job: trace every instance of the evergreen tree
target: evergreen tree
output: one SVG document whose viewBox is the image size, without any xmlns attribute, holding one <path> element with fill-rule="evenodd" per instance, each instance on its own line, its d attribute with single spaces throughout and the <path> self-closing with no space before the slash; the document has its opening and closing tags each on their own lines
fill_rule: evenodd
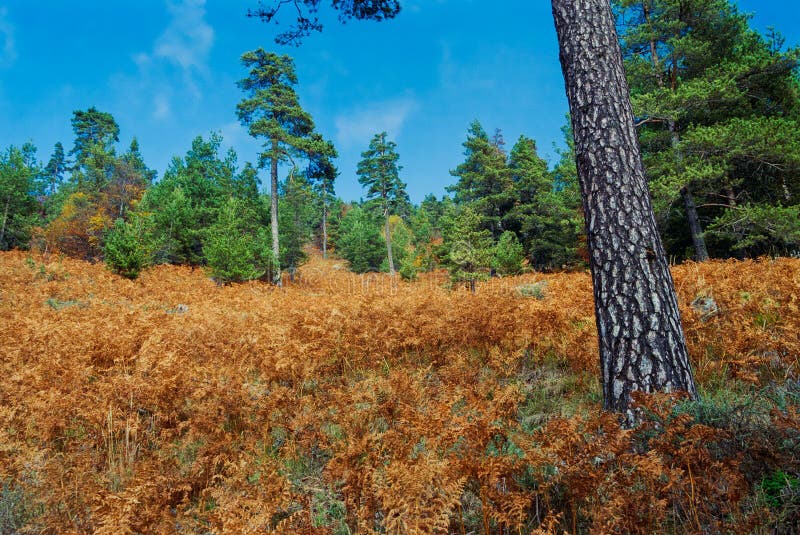
<svg viewBox="0 0 800 535">
<path fill-rule="evenodd" d="M 574 133 L 578 172 L 586 221 L 588 249 L 593 282 L 605 409 L 626 413 L 628 424 L 637 420 L 630 408 L 632 391 L 685 391 L 695 398 L 696 393 L 673 283 L 656 225 L 641 157 L 613 14 L 608 0 L 551 0 Z"/>
<path fill-rule="evenodd" d="M 141 154 L 138 141 L 136 137 L 134 137 L 131 142 L 128 151 L 122 155 L 121 160 L 127 164 L 131 169 L 141 176 L 144 183 L 148 186 L 152 184 L 156 180 L 157 172 L 147 167 Z"/>
<path fill-rule="evenodd" d="M 349 262 L 351 270 L 358 273 L 373 271 L 378 271 L 385 256 L 386 246 L 384 241 L 381 237 L 380 225 L 373 213 L 361 207 L 353 207 L 344 216 L 339 224 L 337 233 L 336 246 L 338 254 Z"/>
<path fill-rule="evenodd" d="M 225 201 L 218 213 L 218 219 L 204 232 L 203 253 L 207 259 L 209 272 L 214 279 L 223 284 L 264 278 L 273 279 L 274 275 L 272 271 L 276 269 L 276 262 L 272 254 L 266 228 L 256 223 L 256 217 L 250 211 L 246 203 L 239 199 L 230 197 Z"/>
<path fill-rule="evenodd" d="M 396 144 L 388 140 L 386 131 L 374 136 L 370 143 L 368 150 L 362 153 L 362 160 L 358 163 L 357 172 L 360 184 L 367 189 L 366 199 L 375 199 L 385 221 L 385 230 L 384 234 L 387 251 L 388 270 L 391 275 L 395 275 L 395 266 L 393 256 L 390 225 L 390 217 L 399 207 L 408 203 L 408 196 L 405 190 L 406 185 L 399 179 L 399 171 L 403 168 L 397 165 L 399 157 L 396 151 Z"/>
<path fill-rule="evenodd" d="M 503 138 L 496 133 L 494 142 L 490 140 L 480 123 L 476 120 L 470 125 L 467 140 L 464 144 L 466 160 L 450 173 L 459 178 L 458 183 L 446 189 L 455 194 L 455 202 L 459 204 L 470 203 L 481 219 L 481 226 L 489 231 L 496 241 L 504 230 L 503 221 L 514 204 L 514 196 L 511 172 L 506 161 L 506 157 L 501 145 L 496 144 Z"/>
<path fill-rule="evenodd" d="M 415 270 L 431 271 L 437 266 L 436 247 L 440 245 L 442 237 L 441 226 L 441 219 L 443 211 L 442 202 L 438 201 L 435 196 L 429 194 L 418 207 L 414 209 L 409 220 L 409 224 L 413 239 Z"/>
<path fill-rule="evenodd" d="M 577 177 L 561 174 L 555 175 L 547 169 L 547 163 L 538 156 L 536 145 L 532 139 L 521 136 L 512 149 L 509 161 L 516 202 L 505 218 L 507 228 L 516 232 L 532 265 L 537 269 L 559 268 L 576 263 L 577 238 L 582 224 L 579 217 L 579 195 L 577 191 Z"/>
<path fill-rule="evenodd" d="M 281 56 L 259 49 L 244 54 L 241 59 L 243 65 L 250 70 L 248 77 L 241 80 L 238 85 L 248 96 L 237 105 L 237 114 L 243 125 L 247 126 L 251 136 L 264 139 L 264 151 L 260 155 L 261 166 L 270 165 L 271 189 L 271 217 L 273 257 L 280 259 L 279 223 L 278 218 L 278 169 L 280 162 L 290 159 L 294 156 L 308 156 L 311 150 L 310 139 L 314 126 L 311 116 L 301 108 L 294 89 L 297 79 L 293 62 L 289 56 Z M 280 284 L 280 270 L 276 270 L 274 283 Z"/>
<path fill-rule="evenodd" d="M 153 213 L 155 240 L 159 245 L 156 251 L 156 259 L 160 262 L 198 264 L 204 263 L 203 242 L 208 228 L 218 220 L 218 212 L 227 198 L 231 198 L 232 188 L 236 171 L 235 153 L 228 153 L 223 159 L 220 155 L 221 136 L 212 132 L 207 141 L 199 136 L 193 140 L 191 148 L 183 158 L 174 158 L 166 172 L 163 179 L 148 189 L 140 205 L 141 211 Z"/>
<path fill-rule="evenodd" d="M 259 193 L 259 186 L 260 182 L 257 169 L 249 162 L 245 162 L 244 168 L 237 174 L 233 174 L 233 181 L 227 196 L 240 199 L 251 206 L 254 210 L 260 205 L 261 201 Z"/>
<path fill-rule="evenodd" d="M 111 114 L 99 111 L 94 106 L 85 111 L 75 110 L 71 122 L 75 137 L 74 147 L 69 154 L 74 157 L 72 180 L 74 190 L 84 192 L 91 195 L 99 192 L 107 183 L 113 167 L 115 156 L 114 144 L 119 141 L 119 127 Z"/>
<path fill-rule="evenodd" d="M 312 139 L 315 147 L 311 155 L 310 161 L 306 171 L 306 176 L 313 186 L 322 207 L 321 230 L 322 234 L 321 243 L 323 258 L 327 258 L 328 240 L 329 240 L 328 223 L 329 207 L 335 196 L 334 183 L 339 171 L 331 160 L 339 155 L 331 142 L 325 141 L 317 134 L 313 134 Z"/>
<path fill-rule="evenodd" d="M 310 184 L 304 175 L 296 173 L 294 168 L 283 185 L 282 195 L 279 204 L 279 218 L 281 233 L 281 256 L 280 265 L 285 267 L 293 278 L 295 271 L 307 258 L 304 248 L 311 240 L 313 223 L 316 219 L 316 213 L 313 199 L 314 195 Z"/>
<path fill-rule="evenodd" d="M 54 147 L 54 151 L 44 170 L 42 177 L 43 181 L 43 194 L 48 198 L 54 196 L 64 179 L 65 174 L 68 169 L 63 146 L 61 142 L 57 142 Z"/>
<path fill-rule="evenodd" d="M 8 250 L 12 248 L 26 248 L 30 239 L 31 228 L 38 222 L 38 204 L 33 194 L 35 190 L 35 180 L 40 171 L 35 156 L 36 148 L 31 144 L 27 143 L 20 148 L 12 146 L 0 154 L 0 250 Z"/>
<path fill-rule="evenodd" d="M 515 233 L 506 230 L 501 236 L 494 250 L 494 260 L 493 267 L 502 275 L 514 275 L 519 274 L 522 270 L 525 257 L 523 247 Z"/>
<path fill-rule="evenodd" d="M 748 218 L 741 205 L 760 205 L 759 212 L 780 202 L 798 203 L 798 183 L 790 169 L 787 174 L 785 153 L 762 151 L 756 156 L 737 150 L 746 139 L 725 134 L 736 128 L 748 133 L 751 139 L 771 137 L 775 129 L 791 133 L 798 110 L 798 86 L 794 70 L 797 65 L 797 51 L 785 53 L 748 28 L 747 19 L 727 0 L 616 0 L 621 27 L 625 29 L 622 39 L 626 67 L 657 213 L 672 253 L 681 256 L 686 242 L 683 229 L 688 228 L 696 260 L 708 258 L 710 247 L 716 255 L 764 253 L 764 248 L 745 247 L 742 240 L 719 239 L 727 233 L 703 232 L 703 226 L 724 227 L 723 221 Z M 771 243 L 774 247 L 781 238 L 775 234 Z M 725 215 L 732 210 L 739 215 Z"/>
<path fill-rule="evenodd" d="M 475 293 L 477 281 L 486 279 L 493 260 L 493 242 L 491 234 L 488 230 L 482 227 L 482 220 L 480 216 L 471 205 L 466 205 L 451 219 L 445 223 L 445 242 L 447 250 L 445 261 L 453 282 L 462 282 L 466 283 L 471 292 Z"/>
<path fill-rule="evenodd" d="M 114 226 L 105 237 L 103 249 L 105 262 L 112 271 L 124 277 L 131 279 L 136 279 L 143 269 L 151 265 L 153 260 L 153 244 L 151 240 L 152 233 L 151 229 L 152 219 L 149 214 L 136 214 L 128 221 L 117 219 Z"/>
</svg>

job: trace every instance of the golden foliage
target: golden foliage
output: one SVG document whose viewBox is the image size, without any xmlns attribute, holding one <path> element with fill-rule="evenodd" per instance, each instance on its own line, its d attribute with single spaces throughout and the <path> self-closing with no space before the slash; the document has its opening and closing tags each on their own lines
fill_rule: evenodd
<svg viewBox="0 0 800 535">
<path fill-rule="evenodd" d="M 442 289 L 446 274 L 427 274 L 414 284 L 380 275 L 357 276 L 340 270 L 336 262 L 313 258 L 292 284 L 280 289 L 257 282 L 219 288 L 199 270 L 162 265 L 129 282 L 97 266 L 66 258 L 30 258 L 15 252 L 0 254 L 0 479 L 24 488 L 29 500 L 26 519 L 29 531 L 124 533 L 148 532 L 289 533 L 374 532 L 405 533 L 628 532 L 749 530 L 753 522 L 769 522 L 769 514 L 742 501 L 754 492 L 742 466 L 753 461 L 731 445 L 730 431 L 697 423 L 690 415 L 674 413 L 674 399 L 640 397 L 645 422 L 635 431 L 621 429 L 615 417 L 599 411 L 597 345 L 588 274 L 529 275 L 486 282 L 476 294 Z M 736 380 L 759 386 L 783 381 L 797 370 L 800 351 L 800 260 L 690 263 L 674 269 L 690 350 L 701 386 Z M 790 433 L 799 424 L 795 407 L 766 416 L 777 432 Z M 689 305 L 699 295 L 713 297 L 721 311 L 705 322 Z M 521 298 L 516 286 L 547 280 L 546 299 Z"/>
</svg>

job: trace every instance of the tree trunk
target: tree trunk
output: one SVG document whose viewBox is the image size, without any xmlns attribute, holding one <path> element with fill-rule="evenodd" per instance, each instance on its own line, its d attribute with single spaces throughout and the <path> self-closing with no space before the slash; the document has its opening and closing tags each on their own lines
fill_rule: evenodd
<svg viewBox="0 0 800 535">
<path fill-rule="evenodd" d="M 327 243 L 328 239 L 327 232 L 327 196 L 323 201 L 322 227 L 323 234 L 322 247 L 323 258 L 327 260 Z"/>
<path fill-rule="evenodd" d="M 0 247 L 3 247 L 7 222 L 10 203 L 10 195 L 6 202 L 4 211 L 2 224 L 2 228 L 0 228 Z"/>
<path fill-rule="evenodd" d="M 624 413 L 628 424 L 634 424 L 636 417 L 629 407 L 632 391 L 685 391 L 694 397 L 696 392 L 689 361 L 673 282 L 657 229 L 643 167 L 613 13 L 608 0 L 551 0 L 560 47 L 560 56 L 571 113 L 576 145 L 577 166 L 585 217 L 599 341 L 605 409 Z"/>
<path fill-rule="evenodd" d="M 706 261 L 709 257 L 702 229 L 694 200 L 688 185 L 681 188 L 680 193 L 683 200 L 695 252 L 695 260 L 699 261 Z M 675 156 L 676 168 L 677 174 L 682 174 L 684 170 L 682 153 L 680 151 L 680 139 L 675 120 L 669 119 L 668 126 L 671 137 L 671 143 Z"/>
<path fill-rule="evenodd" d="M 709 258 L 701 224 L 700 223 L 694 199 L 688 186 L 684 186 L 680 192 L 683 199 L 686 211 L 692 239 L 695 251 L 695 260 L 699 262 L 708 260 Z"/>
<path fill-rule="evenodd" d="M 272 248 L 275 265 L 273 273 L 273 283 L 279 286 L 281 285 L 280 253 L 279 240 L 278 209 L 278 142 L 273 139 L 272 144 L 271 173 L 271 215 Z"/>
<path fill-rule="evenodd" d="M 395 276 L 395 269 L 393 259 L 391 240 L 390 224 L 389 217 L 389 211 L 388 207 L 384 209 L 385 221 L 385 237 L 387 245 L 388 262 L 390 275 Z"/>
</svg>

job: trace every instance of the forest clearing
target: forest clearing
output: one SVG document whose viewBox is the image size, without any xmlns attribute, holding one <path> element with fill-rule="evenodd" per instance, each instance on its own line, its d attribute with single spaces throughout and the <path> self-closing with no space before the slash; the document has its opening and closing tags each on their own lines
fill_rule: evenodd
<svg viewBox="0 0 800 535">
<path fill-rule="evenodd" d="M 343 270 L 341 261 L 313 256 L 282 289 L 259 281 L 218 287 L 202 269 L 161 264 L 132 281 L 110 273 L 104 266 L 53 255 L 7 252 L 0 254 L 0 478 L 2 482 L 0 529 L 3 533 L 364 533 L 699 532 L 790 533 L 799 520 L 800 486 L 790 475 L 799 468 L 800 260 L 792 258 L 688 263 L 672 268 L 700 402 L 636 395 L 645 419 L 636 430 L 621 429 L 617 416 L 602 411 L 597 342 L 589 273 L 527 274 L 479 283 L 476 293 L 444 288 L 447 272 L 431 272 L 410 283 L 385 274 L 358 275 Z"/>
<path fill-rule="evenodd" d="M 13 0 L 0 4 L 0 118 L 0 168 L 0 534 L 278 533 L 295 534 L 798 534 L 800 530 L 800 49 L 800 15 L 776 0 L 573 0 L 484 2 L 400 0 L 249 0 L 244 7 L 196 0 L 38 4 Z"/>
</svg>

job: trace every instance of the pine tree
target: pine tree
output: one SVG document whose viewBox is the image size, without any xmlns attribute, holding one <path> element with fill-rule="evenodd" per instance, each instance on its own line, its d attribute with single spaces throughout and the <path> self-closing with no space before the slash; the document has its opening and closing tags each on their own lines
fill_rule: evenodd
<svg viewBox="0 0 800 535">
<path fill-rule="evenodd" d="M 630 411 L 631 391 L 683 390 L 696 397 L 674 286 L 656 225 L 644 172 L 613 14 L 608 0 L 551 0 L 560 48 L 560 57 L 571 112 L 577 159 L 577 167 L 583 201 L 594 292 L 605 408 L 627 414 L 627 421 L 632 424 L 636 416 Z"/>
<path fill-rule="evenodd" d="M 241 58 L 243 66 L 250 69 L 248 77 L 241 80 L 238 85 L 248 96 L 237 105 L 237 114 L 243 125 L 247 126 L 251 136 L 264 139 L 264 151 L 260 155 L 261 166 L 269 165 L 271 182 L 271 221 L 273 257 L 280 259 L 280 239 L 278 215 L 278 164 L 295 156 L 307 157 L 311 151 L 310 137 L 314 129 L 312 118 L 300 105 L 294 87 L 298 83 L 293 62 L 289 56 L 281 56 L 259 49 L 245 53 Z M 280 268 L 274 274 L 276 284 L 280 284 Z"/>
<path fill-rule="evenodd" d="M 119 141 L 119 127 L 112 115 L 106 112 L 102 112 L 91 106 L 87 111 L 75 110 L 71 122 L 75 137 L 74 146 L 69 155 L 74 157 L 74 164 L 72 170 L 72 185 L 75 191 L 83 192 L 92 195 L 97 194 L 107 183 L 111 174 L 115 158 L 114 144 Z"/>
<path fill-rule="evenodd" d="M 515 233 L 506 230 L 499 239 L 494 251 L 494 267 L 499 274 L 504 275 L 515 275 L 520 273 L 523 269 L 524 253 L 523 247 Z"/>
<path fill-rule="evenodd" d="M 134 137 L 131 142 L 128 151 L 122 155 L 121 160 L 130 166 L 130 168 L 139 174 L 145 183 L 149 186 L 156 180 L 157 172 L 147 167 L 141 154 L 138 141 L 136 137 Z"/>
<path fill-rule="evenodd" d="M 64 179 L 65 174 L 68 169 L 63 146 L 60 142 L 56 142 L 53 153 L 44 170 L 43 177 L 44 181 L 43 194 L 48 197 L 52 197 L 57 191 Z"/>
<path fill-rule="evenodd" d="M 374 136 L 370 143 L 368 150 L 362 153 L 362 159 L 359 163 L 357 169 L 360 184 L 367 189 L 366 199 L 375 199 L 385 221 L 385 230 L 384 235 L 386 243 L 389 273 L 394 276 L 395 272 L 391 238 L 390 216 L 397 211 L 398 207 L 408 203 L 408 196 L 405 190 L 406 185 L 399 179 L 399 171 L 403 168 L 397 165 L 399 157 L 396 151 L 396 144 L 388 140 L 386 131 Z"/>
<path fill-rule="evenodd" d="M 143 269 L 151 265 L 153 261 L 153 244 L 151 239 L 152 233 L 151 229 L 152 219 L 151 214 L 136 214 L 128 221 L 117 219 L 114 226 L 105 237 L 103 248 L 105 261 L 109 269 L 126 278 L 136 279 Z"/>
<path fill-rule="evenodd" d="M 37 221 L 38 205 L 32 193 L 35 188 L 35 179 L 39 173 L 39 166 L 35 157 L 36 148 L 30 144 L 25 144 L 20 148 L 12 146 L 0 154 L 0 250 L 6 250 L 17 247 L 22 248 L 27 247 L 30 238 L 31 228 Z"/>
<path fill-rule="evenodd" d="M 385 257 L 386 246 L 381 237 L 380 224 L 373 213 L 361 207 L 353 207 L 344 216 L 339 224 L 337 233 L 336 246 L 338 254 L 349 262 L 351 270 L 358 273 L 373 271 L 378 271 L 382 261 Z"/>
<path fill-rule="evenodd" d="M 60 210 L 62 204 L 65 197 L 65 193 L 62 189 L 69 166 L 66 160 L 64 149 L 61 142 L 57 142 L 54 147 L 54 151 L 39 178 L 39 183 L 37 188 L 43 217 L 49 219 L 56 216 Z"/>
<path fill-rule="evenodd" d="M 273 278 L 276 261 L 272 255 L 265 227 L 258 224 L 246 203 L 239 199 L 231 197 L 225 200 L 219 211 L 217 220 L 204 231 L 203 252 L 208 262 L 208 268 L 213 278 L 223 284 L 265 278 Z"/>
<path fill-rule="evenodd" d="M 207 140 L 199 136 L 192 141 L 191 147 L 183 158 L 174 158 L 162 179 L 146 191 L 140 206 L 141 211 L 153 212 L 155 240 L 159 245 L 156 251 L 157 262 L 200 264 L 204 263 L 203 245 L 206 230 L 218 220 L 219 209 L 231 195 L 231 185 L 234 181 L 235 159 L 229 152 L 224 159 L 220 156 L 221 136 L 212 133 Z"/>
<path fill-rule="evenodd" d="M 334 183 L 339 172 L 332 160 L 338 156 L 336 149 L 330 141 L 325 141 L 319 134 L 312 135 L 313 149 L 306 172 L 307 179 L 311 182 L 318 197 L 322 208 L 321 229 L 322 234 L 321 243 L 323 258 L 327 258 L 328 242 L 329 238 L 328 223 L 329 207 L 335 196 Z"/>
<path fill-rule="evenodd" d="M 536 143 L 531 139 L 521 135 L 510 154 L 509 165 L 512 175 L 515 204 L 506 216 L 504 226 L 518 235 L 533 266 L 537 269 L 559 268 L 576 263 L 577 241 L 581 225 L 579 218 L 579 196 L 576 190 L 576 178 L 559 175 L 560 182 L 556 182 L 555 175 L 548 170 L 546 162 L 538 156 Z"/>
<path fill-rule="evenodd" d="M 459 178 L 457 184 L 447 188 L 449 192 L 454 193 L 456 203 L 461 204 L 470 203 L 480 217 L 482 227 L 488 230 L 496 241 L 505 229 L 503 225 L 504 218 L 514 205 L 514 196 L 511 172 L 506 161 L 506 156 L 502 149 L 502 136 L 497 132 L 491 141 L 480 123 L 476 119 L 470 126 L 467 138 L 463 145 L 465 149 L 465 161 L 450 173 Z"/>
<path fill-rule="evenodd" d="M 472 206 L 468 204 L 462 207 L 459 211 L 450 221 L 446 222 L 445 236 L 446 252 L 445 262 L 448 268 L 452 282 L 462 282 L 466 283 L 471 292 L 475 294 L 477 281 L 486 279 L 493 260 L 494 247 L 491 233 L 486 229 L 482 227 L 482 219 Z"/>
<path fill-rule="evenodd" d="M 283 185 L 281 198 L 279 204 L 279 219 L 281 231 L 281 255 L 280 264 L 288 270 L 292 279 L 297 268 L 305 261 L 307 256 L 303 248 L 311 241 L 312 227 L 315 216 L 312 188 L 305 176 L 293 168 Z"/>
<path fill-rule="evenodd" d="M 704 224 L 720 229 L 721 220 L 729 220 L 728 212 L 736 212 L 734 219 L 746 218 L 741 205 L 758 204 L 765 208 L 780 203 L 797 203 L 798 184 L 793 173 L 786 173 L 786 153 L 762 151 L 755 157 L 737 150 L 737 143 L 749 143 L 746 139 L 725 135 L 733 126 L 754 134 L 750 139 L 769 137 L 775 128 L 791 133 L 799 102 L 796 77 L 793 72 L 798 60 L 795 52 L 784 53 L 747 27 L 747 19 L 727 0 L 615 0 L 624 31 L 622 42 L 635 112 L 637 116 L 645 161 L 652 187 L 657 213 L 675 254 L 681 254 L 683 228 L 689 228 L 695 259 L 702 260 L 709 256 L 707 238 L 716 238 L 713 249 L 718 255 L 741 254 L 742 240 L 719 240 L 720 233 L 703 231 Z M 747 248 L 751 254 L 764 253 L 764 249 Z M 768 117 L 774 121 L 769 125 L 761 120 Z M 686 222 L 677 225 L 679 216 Z M 703 144 L 695 143 L 700 136 Z"/>
</svg>

